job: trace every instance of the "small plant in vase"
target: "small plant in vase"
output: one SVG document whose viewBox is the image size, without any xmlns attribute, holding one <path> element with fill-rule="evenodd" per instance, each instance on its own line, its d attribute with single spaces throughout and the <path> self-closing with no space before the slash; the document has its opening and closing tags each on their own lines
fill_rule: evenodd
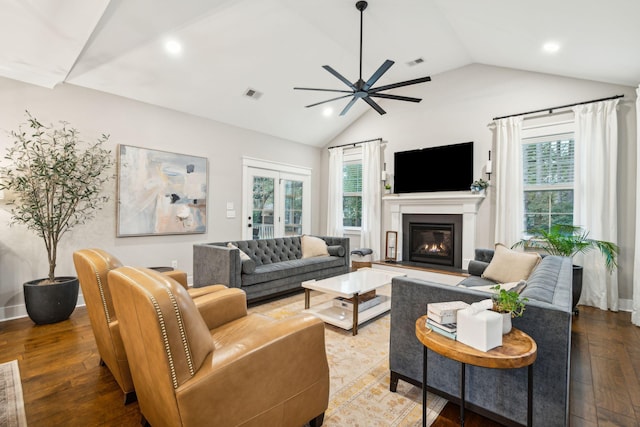
<svg viewBox="0 0 640 427">
<path fill-rule="evenodd" d="M 471 184 L 470 188 L 472 192 L 472 193 L 477 194 L 484 192 L 489 186 L 489 182 L 482 179 L 478 179 Z"/>
<path fill-rule="evenodd" d="M 389 183 L 385 184 L 384 189 L 385 187 L 385 193 L 389 194 L 390 192 L 391 194 L 391 184 L 387 184 Z"/>
<path fill-rule="evenodd" d="M 511 318 L 521 317 L 526 307 L 525 302 L 528 302 L 528 297 L 521 298 L 519 293 L 515 291 L 503 289 L 500 284 L 490 288 L 496 292 L 492 297 L 493 303 L 493 310 L 499 313 L 503 314 L 503 334 L 509 333 L 511 329 Z"/>
</svg>

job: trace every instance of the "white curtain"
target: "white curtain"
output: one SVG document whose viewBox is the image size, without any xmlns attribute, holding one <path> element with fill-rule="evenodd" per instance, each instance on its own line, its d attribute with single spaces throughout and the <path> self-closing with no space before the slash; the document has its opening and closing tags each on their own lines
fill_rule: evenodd
<svg viewBox="0 0 640 427">
<path fill-rule="evenodd" d="M 574 107 L 576 131 L 575 133 L 574 224 L 585 228 L 593 239 L 609 241 L 617 244 L 617 153 L 618 149 L 617 108 L 618 100 L 608 100 Z M 617 269 L 611 274 L 606 269 L 604 259 L 599 251 L 593 250 L 582 256 L 577 256 L 576 263 L 583 266 L 583 289 L 579 303 L 603 309 L 618 310 L 618 290 Z"/>
<path fill-rule="evenodd" d="M 496 210 L 495 243 L 501 243 L 510 246 L 521 239 L 524 226 L 524 220 L 522 169 L 522 146 L 521 142 L 522 122 L 522 116 L 501 119 L 495 121 L 496 149 L 494 177 L 496 189 Z"/>
<path fill-rule="evenodd" d="M 635 245 L 634 267 L 633 282 L 632 307 L 632 314 L 631 319 L 633 324 L 640 326 L 640 149 L 637 148 L 637 157 L 636 162 L 637 166 L 636 179 L 636 222 Z M 636 107 L 637 124 L 636 128 L 637 140 L 637 147 L 640 147 L 640 85 L 637 90 Z"/>
<path fill-rule="evenodd" d="M 362 178 L 362 212 L 361 235 L 361 246 L 373 250 L 373 259 L 381 259 L 380 247 L 381 235 L 380 229 L 381 225 L 381 175 L 380 140 L 375 140 L 367 143 L 363 145 Z"/>
<path fill-rule="evenodd" d="M 328 194 L 327 229 L 326 233 L 328 236 L 343 237 L 343 148 L 334 148 L 329 150 L 329 175 Z"/>
</svg>

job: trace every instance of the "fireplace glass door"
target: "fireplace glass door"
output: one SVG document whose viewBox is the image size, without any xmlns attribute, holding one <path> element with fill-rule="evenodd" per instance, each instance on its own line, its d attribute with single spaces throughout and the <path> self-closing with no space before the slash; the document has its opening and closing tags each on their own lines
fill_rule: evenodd
<svg viewBox="0 0 640 427">
<path fill-rule="evenodd" d="M 454 229 L 454 224 L 409 223 L 409 246 L 410 248 L 409 261 L 420 262 L 450 266 L 454 266 L 454 241 L 453 237 Z"/>
</svg>

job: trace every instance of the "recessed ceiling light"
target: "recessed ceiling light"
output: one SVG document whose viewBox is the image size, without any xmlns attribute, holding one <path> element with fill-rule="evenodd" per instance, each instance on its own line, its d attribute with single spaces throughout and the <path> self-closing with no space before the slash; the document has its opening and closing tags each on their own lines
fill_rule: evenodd
<svg viewBox="0 0 640 427">
<path fill-rule="evenodd" d="M 560 47 L 560 46 L 558 43 L 554 42 L 548 42 L 543 45 L 543 50 L 548 53 L 555 53 L 559 51 Z"/>
<path fill-rule="evenodd" d="M 333 108 L 329 107 L 326 107 L 323 111 L 323 115 L 326 117 L 328 117 L 332 115 L 333 113 Z"/>
<path fill-rule="evenodd" d="M 170 39 L 172 40 L 167 40 L 165 43 L 165 48 L 167 52 L 173 55 L 177 55 L 181 53 L 182 49 L 182 45 L 176 40 L 174 39 Z"/>
</svg>

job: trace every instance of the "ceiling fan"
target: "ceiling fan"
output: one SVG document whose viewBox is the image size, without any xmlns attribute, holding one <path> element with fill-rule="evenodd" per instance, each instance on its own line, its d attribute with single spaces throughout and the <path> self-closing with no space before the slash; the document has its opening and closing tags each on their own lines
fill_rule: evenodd
<svg viewBox="0 0 640 427">
<path fill-rule="evenodd" d="M 365 83 L 362 78 L 362 64 L 363 12 L 367 7 L 368 3 L 365 1 L 358 1 L 355 5 L 360 12 L 360 74 L 359 78 L 356 82 L 352 83 L 330 66 L 326 64 L 322 67 L 349 87 L 351 90 L 341 90 L 314 88 L 294 87 L 294 90 L 304 90 L 343 93 L 347 94 L 324 101 L 305 106 L 307 108 L 349 97 L 353 97 L 339 115 L 345 115 L 358 99 L 362 99 L 381 115 L 387 113 L 372 98 L 380 98 L 414 102 L 421 102 L 420 98 L 409 97 L 389 94 L 379 93 L 387 90 L 410 85 L 427 82 L 431 80 L 429 76 L 381 86 L 374 88 L 372 87 L 380 78 L 395 62 L 387 59 Z"/>
</svg>

